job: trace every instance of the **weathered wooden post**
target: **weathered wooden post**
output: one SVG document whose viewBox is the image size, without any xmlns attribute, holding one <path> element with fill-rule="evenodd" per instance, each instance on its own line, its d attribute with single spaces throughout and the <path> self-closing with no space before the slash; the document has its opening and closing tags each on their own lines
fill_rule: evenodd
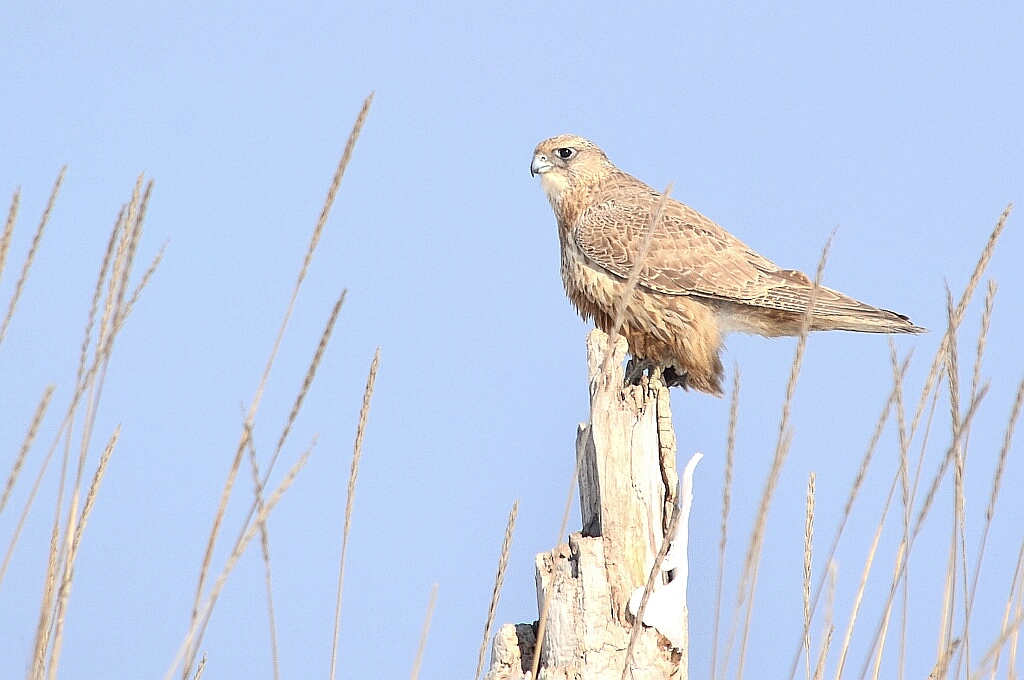
<svg viewBox="0 0 1024 680">
<path fill-rule="evenodd" d="M 604 361 L 609 338 L 597 329 L 587 337 L 591 403 L 590 423 L 578 426 L 577 459 L 583 531 L 570 534 L 568 542 L 536 557 L 538 611 L 548 610 L 540 650 L 538 679 L 579 678 L 597 680 L 622 678 L 633 621 L 626 605 L 635 591 L 645 585 L 661 545 L 675 499 L 676 484 L 675 447 L 667 389 L 659 380 L 624 387 L 622 365 L 627 345 L 621 337 L 614 344 L 610 361 Z M 536 652 L 537 624 L 505 624 L 495 637 L 487 680 L 527 679 Z M 686 649 L 676 649 L 655 629 L 644 626 L 633 648 L 630 678 L 686 678 Z"/>
</svg>

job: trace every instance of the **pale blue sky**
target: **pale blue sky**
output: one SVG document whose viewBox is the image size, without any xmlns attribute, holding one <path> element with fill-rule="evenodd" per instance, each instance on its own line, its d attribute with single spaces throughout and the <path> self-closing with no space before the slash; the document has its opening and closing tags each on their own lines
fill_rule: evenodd
<svg viewBox="0 0 1024 680">
<path fill-rule="evenodd" d="M 274 371 L 256 432 L 262 454 L 269 455 L 336 295 L 349 289 L 341 321 L 286 453 L 291 459 L 318 433 L 314 457 L 273 516 L 270 528 L 284 677 L 326 677 L 347 468 L 366 371 L 377 344 L 383 353 L 357 492 L 342 624 L 340 678 L 408 676 L 432 583 L 441 588 L 421 678 L 472 676 L 505 521 L 514 499 L 522 504 L 498 622 L 534 621 L 533 556 L 553 547 L 572 468 L 576 424 L 588 416 L 582 324 L 563 297 L 553 216 L 528 166 L 536 142 L 566 131 L 592 138 L 621 167 L 693 206 L 783 266 L 812 271 L 827 235 L 838 227 L 824 282 L 938 331 L 945 324 L 945 282 L 958 294 L 1001 210 L 1024 197 L 1024 5 L 1008 3 L 663 4 L 532 3 L 499 9 L 483 3 L 230 4 L 7 5 L 0 9 L 0 196 L 22 187 L 22 208 L 8 267 L 18 267 L 59 167 L 69 164 L 67 180 L 14 322 L 0 351 L 0 467 L 5 475 L 44 386 L 55 381 L 60 411 L 68 399 L 84 322 L 108 230 L 140 171 L 157 181 L 140 252 L 145 260 L 167 241 L 166 257 L 119 339 L 99 418 L 98 440 L 120 423 L 123 432 L 82 546 L 61 666 L 67 677 L 162 677 L 185 631 L 202 550 L 230 458 L 337 160 L 364 96 L 377 94 Z M 831 334 L 812 337 L 794 405 L 795 444 L 772 513 L 748 667 L 781 678 L 799 642 L 804 487 L 809 470 L 818 472 L 820 549 L 824 551 L 891 382 L 886 338 Z M 707 677 L 728 401 L 679 392 L 672 395 L 681 455 L 702 450 L 691 529 L 691 677 Z M 1024 310 L 1020 214 L 1013 216 L 988 273 L 1000 286 L 983 372 L 993 382 L 971 442 L 969 481 L 971 559 L 1002 432 L 1024 364 L 1017 332 Z M 734 590 L 750 522 L 771 455 L 795 341 L 732 337 L 724 361 L 741 367 L 743 383 L 727 593 Z M 207 634 L 208 678 L 270 677 L 260 558 L 252 551 L 234 573 Z M 15 673 L 25 666 L 36 618 L 55 477 L 50 477 L 0 591 L 0 656 Z M 987 647 L 1018 556 L 1023 472 L 1018 449 L 1011 458 L 988 553 L 975 643 Z M 949 482 L 917 563 L 908 677 L 925 677 L 935 661 L 937 589 L 945 562 Z M 891 427 L 840 557 L 839 619 L 843 624 L 896 456 Z M 858 674 L 887 582 L 895 536 L 891 531 L 851 657 Z M 900 353 L 915 352 L 907 387 L 916 396 L 941 335 L 897 339 Z M 938 429 L 924 468 L 931 475 L 949 433 Z M 981 310 L 975 304 L 960 344 L 970 355 Z M 237 525 L 247 504 L 244 487 L 228 518 Z M 6 546 L 14 517 L 0 515 L 0 545 Z M 5 305 L 15 276 L 10 268 L 0 283 Z"/>
</svg>

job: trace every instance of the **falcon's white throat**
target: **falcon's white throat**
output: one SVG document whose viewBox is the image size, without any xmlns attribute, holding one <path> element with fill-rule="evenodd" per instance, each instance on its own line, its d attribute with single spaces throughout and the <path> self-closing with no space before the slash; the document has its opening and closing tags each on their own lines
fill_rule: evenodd
<svg viewBox="0 0 1024 680">
<path fill-rule="evenodd" d="M 568 182 L 564 173 L 554 172 L 554 168 L 540 172 L 540 184 L 552 206 L 560 205 L 562 192 L 566 189 Z"/>
</svg>

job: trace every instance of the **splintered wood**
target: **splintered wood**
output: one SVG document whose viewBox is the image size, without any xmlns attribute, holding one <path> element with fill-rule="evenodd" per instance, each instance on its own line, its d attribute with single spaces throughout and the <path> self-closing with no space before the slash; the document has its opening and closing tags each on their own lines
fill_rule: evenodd
<svg viewBox="0 0 1024 680">
<path fill-rule="evenodd" d="M 624 386 L 622 364 L 627 350 L 625 340 L 617 338 L 609 362 L 604 360 L 609 338 L 597 329 L 587 337 L 591 406 L 590 423 L 579 425 L 576 448 L 583 531 L 570 534 L 568 542 L 536 557 L 538 611 L 548 610 L 540 651 L 538 679 L 583 678 L 590 680 L 621 679 L 633 620 L 626 607 L 632 593 L 645 585 L 660 547 L 672 512 L 678 481 L 668 391 L 660 379 L 642 378 L 639 385 Z M 485 680 L 528 680 L 536 646 L 537 626 L 505 624 L 495 636 L 491 666 Z M 638 679 L 685 678 L 680 668 L 681 655 L 655 629 L 644 627 L 633 649 L 629 677 Z"/>
</svg>

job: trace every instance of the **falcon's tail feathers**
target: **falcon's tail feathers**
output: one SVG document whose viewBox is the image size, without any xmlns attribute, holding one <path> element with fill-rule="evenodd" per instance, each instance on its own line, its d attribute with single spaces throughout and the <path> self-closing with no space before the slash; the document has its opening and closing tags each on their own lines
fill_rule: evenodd
<svg viewBox="0 0 1024 680">
<path fill-rule="evenodd" d="M 811 327 L 811 331 L 822 331 L 833 330 L 874 333 L 897 333 L 914 334 L 926 332 L 928 329 L 914 325 L 908 317 L 888 310 L 873 308 L 869 311 L 863 309 L 854 314 L 831 314 L 827 312 L 815 312 Z"/>
</svg>

